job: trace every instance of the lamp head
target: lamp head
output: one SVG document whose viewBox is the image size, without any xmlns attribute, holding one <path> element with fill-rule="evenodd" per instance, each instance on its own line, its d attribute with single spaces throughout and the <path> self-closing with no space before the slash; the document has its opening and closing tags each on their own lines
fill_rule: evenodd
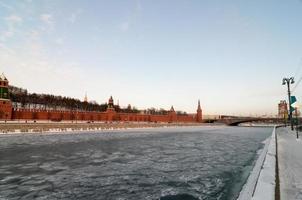
<svg viewBox="0 0 302 200">
<path fill-rule="evenodd" d="M 287 81 L 287 79 L 285 77 L 282 82 L 282 85 L 285 85 Z"/>
<path fill-rule="evenodd" d="M 291 80 L 291 84 L 294 84 L 295 83 L 294 78 L 295 77 L 291 77 L 290 80 Z"/>
</svg>

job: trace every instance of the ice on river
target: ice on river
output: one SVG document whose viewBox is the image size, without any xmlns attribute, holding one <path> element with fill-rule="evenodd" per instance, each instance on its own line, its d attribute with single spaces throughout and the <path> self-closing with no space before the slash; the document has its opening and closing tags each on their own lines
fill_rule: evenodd
<svg viewBox="0 0 302 200">
<path fill-rule="evenodd" d="M 250 172 L 253 167 L 258 152 L 263 146 L 263 141 L 272 134 L 272 128 L 217 127 L 216 127 L 184 127 L 180 128 L 166 128 L 114 131 L 95 133 L 63 134 L 45 135 L 41 134 L 11 135 L 0 135 L 0 199 L 48 199 L 104 199 L 108 200 L 127 199 L 160 199 L 164 200 L 185 198 L 189 200 L 202 199 L 236 199 Z"/>
</svg>

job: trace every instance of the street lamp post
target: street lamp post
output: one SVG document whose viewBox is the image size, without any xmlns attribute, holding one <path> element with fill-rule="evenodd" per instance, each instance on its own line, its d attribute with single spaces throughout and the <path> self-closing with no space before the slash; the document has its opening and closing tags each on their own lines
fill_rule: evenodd
<svg viewBox="0 0 302 200">
<path fill-rule="evenodd" d="M 299 137 L 299 135 L 298 130 L 299 132 L 298 127 L 299 127 L 298 120 L 298 107 L 295 107 L 296 123 L 296 134 L 297 140 Z"/>
<path fill-rule="evenodd" d="M 291 130 L 294 130 L 293 125 L 292 111 L 291 108 L 291 97 L 290 84 L 294 84 L 295 83 L 294 81 L 294 77 L 290 77 L 292 78 L 284 78 L 282 83 L 283 85 L 287 85 L 288 90 L 289 106 L 289 118 L 291 125 Z"/>
</svg>

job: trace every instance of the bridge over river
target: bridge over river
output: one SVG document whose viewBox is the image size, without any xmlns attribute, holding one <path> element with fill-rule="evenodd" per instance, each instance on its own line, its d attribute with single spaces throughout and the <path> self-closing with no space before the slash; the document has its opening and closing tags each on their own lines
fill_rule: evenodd
<svg viewBox="0 0 302 200">
<path fill-rule="evenodd" d="M 223 123 L 229 126 L 237 126 L 242 123 L 253 122 L 259 122 L 276 123 L 283 123 L 284 121 L 283 119 L 275 118 L 266 118 L 248 117 L 222 117 L 222 118 L 214 120 L 213 120 L 214 122 Z"/>
</svg>

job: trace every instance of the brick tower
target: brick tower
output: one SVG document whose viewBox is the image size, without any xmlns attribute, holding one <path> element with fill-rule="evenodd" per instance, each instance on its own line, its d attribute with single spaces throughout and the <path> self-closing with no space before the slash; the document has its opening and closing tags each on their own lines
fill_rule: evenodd
<svg viewBox="0 0 302 200">
<path fill-rule="evenodd" d="M 175 111 L 173 106 L 171 106 L 171 108 L 169 112 L 169 122 L 176 122 L 177 120 L 177 115 Z"/>
<path fill-rule="evenodd" d="M 3 73 L 0 77 L 0 119 L 3 120 L 11 120 L 12 116 L 12 103 L 9 96 L 9 92 L 8 88 L 9 86 L 9 82 L 6 77 L 5 77 Z"/>
<path fill-rule="evenodd" d="M 196 122 L 197 122 L 201 123 L 202 121 L 202 110 L 200 104 L 200 100 L 198 100 L 198 105 L 196 117 Z"/>
<path fill-rule="evenodd" d="M 113 121 L 115 118 L 116 112 L 114 106 L 114 101 L 112 97 L 113 96 L 111 96 L 108 101 L 108 106 L 106 111 L 107 113 L 107 117 L 108 121 Z"/>
</svg>

